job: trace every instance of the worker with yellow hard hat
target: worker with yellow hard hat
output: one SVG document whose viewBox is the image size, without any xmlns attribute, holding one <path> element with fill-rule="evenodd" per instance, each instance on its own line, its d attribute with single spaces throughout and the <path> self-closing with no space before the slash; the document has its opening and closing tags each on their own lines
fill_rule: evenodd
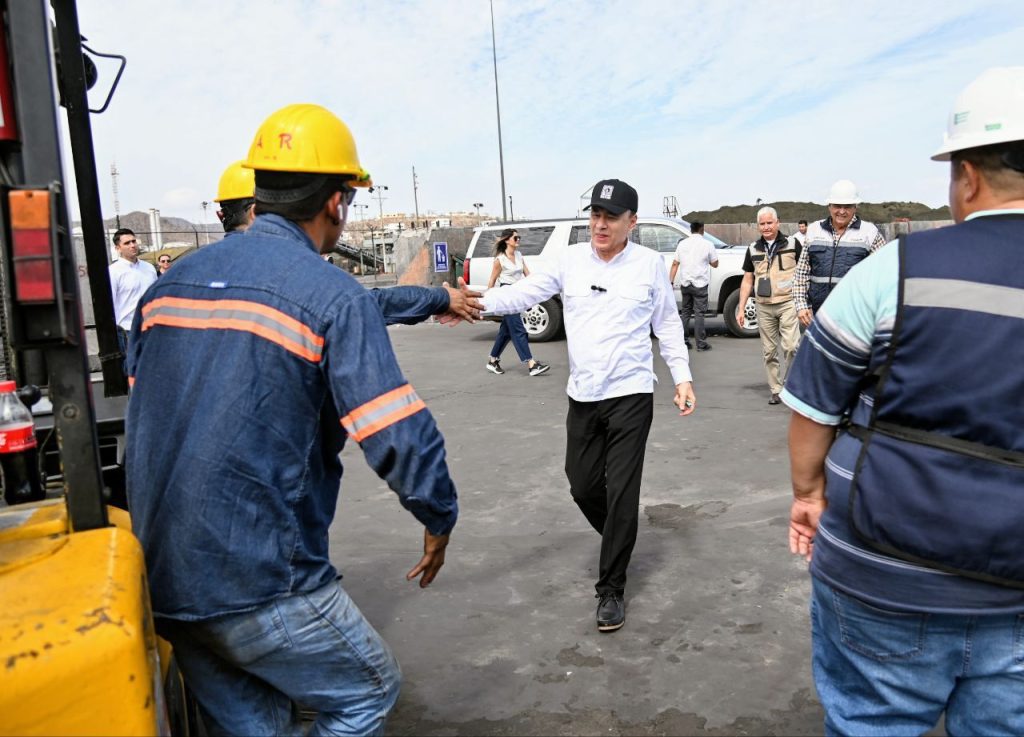
<svg viewBox="0 0 1024 737">
<path fill-rule="evenodd" d="M 451 308 L 446 290 L 403 286 L 374 293 L 319 257 L 338 242 L 355 192 L 371 183 L 346 124 L 323 107 L 303 103 L 277 110 L 257 130 L 242 168 L 254 172 L 255 219 L 245 232 L 184 259 L 146 294 L 137 311 L 129 367 L 135 385 L 127 419 L 126 463 L 133 529 L 144 549 L 158 631 L 169 640 L 211 734 L 299 733 L 297 703 L 318 711 L 314 734 L 380 734 L 398 696 L 401 676 L 395 656 L 348 596 L 329 557 L 328 532 L 337 505 L 342 469 L 339 454 L 348 436 L 359 444 L 368 462 L 424 527 L 424 555 L 405 577 L 427 587 L 442 568 L 449 535 L 458 517 L 456 492 L 447 467 L 443 439 L 423 400 L 403 377 L 385 329 L 386 319 L 421 320 L 431 312 L 408 308 L 416 299 L 440 312 Z M 246 194 L 226 186 L 221 194 Z"/>
<path fill-rule="evenodd" d="M 240 160 L 229 165 L 220 178 L 215 200 L 220 206 L 216 214 L 227 234 L 245 231 L 254 219 L 255 193 L 255 177 L 254 170 L 244 166 L 244 161 Z"/>
</svg>

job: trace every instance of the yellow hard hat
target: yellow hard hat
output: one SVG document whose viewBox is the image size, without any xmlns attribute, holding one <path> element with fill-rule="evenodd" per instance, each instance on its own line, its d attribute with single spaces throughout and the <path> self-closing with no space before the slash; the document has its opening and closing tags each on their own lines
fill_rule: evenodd
<svg viewBox="0 0 1024 737">
<path fill-rule="evenodd" d="M 243 160 L 239 160 L 227 167 L 220 179 L 215 202 L 221 202 L 228 200 L 254 198 L 255 194 L 255 172 L 250 168 L 245 168 Z"/>
<path fill-rule="evenodd" d="M 340 118 L 321 106 L 312 104 L 294 104 L 285 107 L 270 115 L 258 129 L 243 166 L 254 170 L 323 174 L 349 175 L 355 179 L 350 184 L 359 187 L 371 187 L 372 183 L 369 173 L 360 166 L 354 140 L 348 128 Z"/>
</svg>

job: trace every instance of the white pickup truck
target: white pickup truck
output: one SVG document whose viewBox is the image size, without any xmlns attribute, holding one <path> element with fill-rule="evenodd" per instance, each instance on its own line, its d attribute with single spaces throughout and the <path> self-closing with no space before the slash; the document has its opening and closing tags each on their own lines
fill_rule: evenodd
<svg viewBox="0 0 1024 737">
<path fill-rule="evenodd" d="M 495 243 L 502 230 L 513 227 L 521 237 L 519 248 L 530 268 L 554 258 L 559 251 L 570 244 L 590 241 L 589 219 L 562 219 L 564 220 L 520 221 L 476 227 L 464 265 L 464 277 L 469 285 L 477 289 L 485 289 L 492 270 Z M 715 244 L 719 258 L 719 266 L 711 271 L 707 316 L 722 315 L 730 332 L 739 337 L 755 337 L 758 333 L 753 299 L 749 299 L 744 311 L 745 327 L 740 327 L 735 318 L 743 272 L 744 247 L 729 245 L 709 235 L 705 235 Z M 664 217 L 640 217 L 630 236 L 631 240 L 661 253 L 669 270 L 679 240 L 690 235 L 689 224 L 682 220 Z M 530 341 L 539 342 L 554 340 L 562 335 L 562 307 L 560 297 L 556 296 L 524 312 L 523 318 Z M 681 300 L 681 295 L 677 287 L 674 292 L 678 304 Z"/>
</svg>

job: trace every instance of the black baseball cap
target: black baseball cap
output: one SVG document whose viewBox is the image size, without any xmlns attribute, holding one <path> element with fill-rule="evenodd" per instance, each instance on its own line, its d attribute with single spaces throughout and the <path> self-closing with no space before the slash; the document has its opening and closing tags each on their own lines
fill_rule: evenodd
<svg viewBox="0 0 1024 737">
<path fill-rule="evenodd" d="M 618 215 L 628 210 L 636 214 L 638 207 L 638 193 L 633 187 L 618 179 L 601 180 L 595 185 L 592 191 L 590 204 L 583 210 L 588 210 L 592 207 L 599 207 L 614 215 Z"/>
</svg>

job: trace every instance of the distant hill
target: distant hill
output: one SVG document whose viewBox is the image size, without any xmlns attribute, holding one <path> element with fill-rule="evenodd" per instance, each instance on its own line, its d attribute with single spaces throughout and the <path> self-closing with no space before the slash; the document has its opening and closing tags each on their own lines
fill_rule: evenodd
<svg viewBox="0 0 1024 737">
<path fill-rule="evenodd" d="M 752 223 L 756 221 L 756 213 L 763 205 L 770 205 L 777 210 L 781 222 L 792 223 L 802 219 L 812 220 L 825 218 L 828 214 L 826 205 L 810 202 L 783 201 L 756 205 L 744 205 L 724 206 L 712 211 L 693 211 L 682 216 L 687 221 L 696 220 L 711 224 L 740 223 Z M 932 208 L 917 202 L 894 202 L 863 203 L 858 206 L 858 213 L 865 220 L 877 223 L 886 223 L 903 218 L 914 220 L 949 220 L 953 218 L 948 207 Z"/>
<path fill-rule="evenodd" d="M 224 236 L 223 229 L 219 222 L 208 224 L 194 224 L 183 218 L 161 216 L 160 222 L 164 244 L 176 242 L 205 244 L 219 240 Z M 120 226 L 115 218 L 104 219 L 104 227 L 111 231 L 119 227 L 129 228 L 138 235 L 144 247 L 149 247 L 153 242 L 150 226 L 149 213 L 137 211 L 120 215 Z M 211 218 L 216 219 L 215 213 L 211 213 Z"/>
</svg>

